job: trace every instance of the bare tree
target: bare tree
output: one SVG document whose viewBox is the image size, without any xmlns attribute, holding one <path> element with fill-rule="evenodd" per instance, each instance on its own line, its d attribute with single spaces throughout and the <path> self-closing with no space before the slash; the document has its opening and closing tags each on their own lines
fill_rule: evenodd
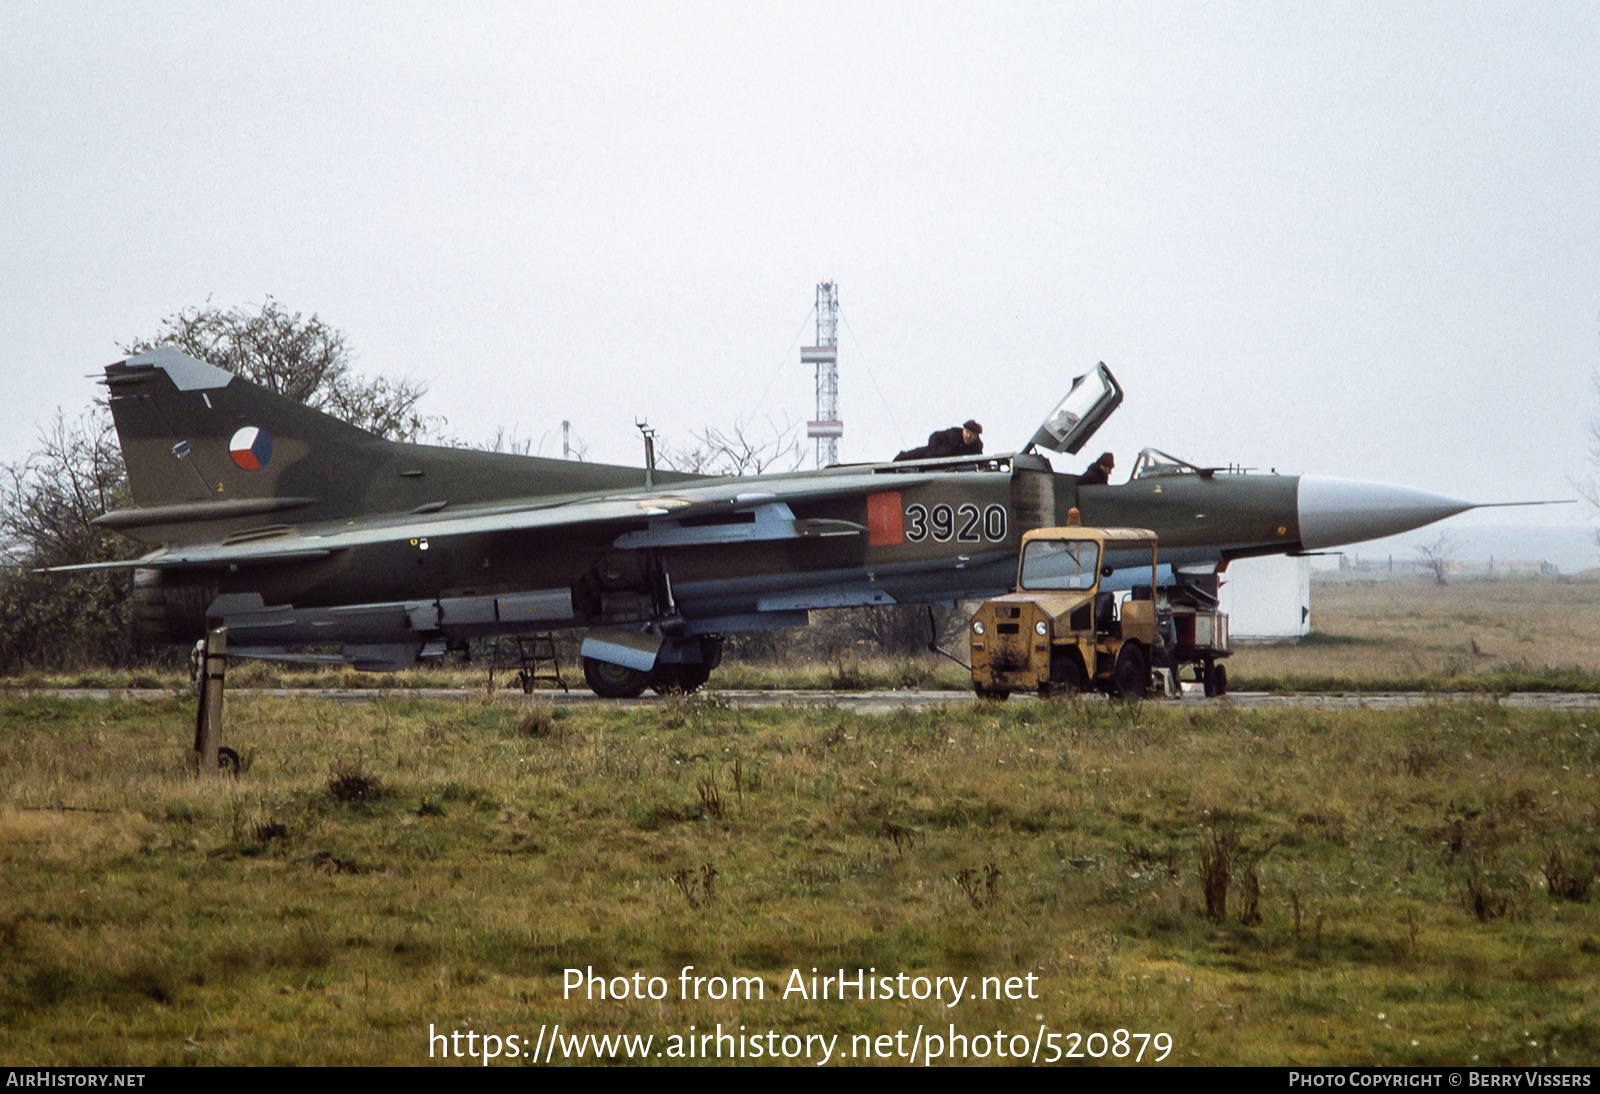
<svg viewBox="0 0 1600 1094">
<path fill-rule="evenodd" d="M 477 447 L 489 452 L 529 456 L 534 455 L 533 442 L 531 438 L 521 436 L 518 430 L 514 427 L 508 431 L 503 425 L 497 428 L 494 437 Z"/>
<path fill-rule="evenodd" d="M 786 419 L 781 425 L 769 417 L 766 421 L 768 433 L 764 437 L 743 422 L 737 422 L 727 431 L 706 426 L 693 436 L 687 446 L 663 446 L 660 455 L 662 465 L 671 470 L 710 475 L 755 475 L 771 472 L 786 472 L 798 469 L 805 455 L 800 449 L 798 424 Z"/>
<path fill-rule="evenodd" d="M 548 430 L 540 437 L 537 446 L 531 437 L 523 437 L 515 426 L 509 430 L 501 426 L 496 428 L 495 435 L 486 442 L 472 446 L 485 451 L 530 456 L 544 456 L 545 441 L 552 439 L 553 431 Z M 571 450 L 562 457 L 583 463 L 587 454 L 587 444 L 579 437 L 572 435 L 567 438 L 567 447 Z"/>
<path fill-rule="evenodd" d="M 1420 567 L 1423 571 L 1431 574 L 1438 585 L 1445 585 L 1452 563 L 1452 559 L 1458 548 L 1458 542 L 1451 533 L 1441 533 L 1430 545 L 1416 547 Z"/>
<path fill-rule="evenodd" d="M 109 547 L 123 541 L 91 524 L 94 518 L 108 510 L 126 492 L 126 475 L 116 438 L 104 408 L 96 408 L 71 421 L 58 409 L 55 419 L 39 433 L 40 447 L 24 461 L 0 467 L 0 558 L 15 565 L 41 566 L 123 557 Z"/>
<path fill-rule="evenodd" d="M 124 663 L 128 656 L 128 587 L 125 573 L 90 572 L 51 578 L 34 572 L 39 566 L 116 561 L 137 555 L 136 545 L 93 524 L 93 519 L 113 506 L 126 492 L 125 471 L 105 409 L 95 408 L 72 420 L 59 412 L 39 436 L 40 448 L 23 461 L 0 467 L 0 613 L 0 672 L 91 663 Z"/>
<path fill-rule="evenodd" d="M 865 650 L 889 656 L 908 657 L 928 652 L 931 640 L 947 647 L 953 638 L 963 637 L 970 613 L 938 607 L 932 608 L 932 623 L 929 606 L 916 604 L 895 604 L 864 607 L 833 613 L 850 637 Z"/>
</svg>

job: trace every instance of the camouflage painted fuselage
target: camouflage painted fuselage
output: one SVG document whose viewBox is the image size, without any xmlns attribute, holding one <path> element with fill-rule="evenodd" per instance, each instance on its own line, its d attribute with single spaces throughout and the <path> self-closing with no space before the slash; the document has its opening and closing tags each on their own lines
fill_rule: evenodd
<svg viewBox="0 0 1600 1094">
<path fill-rule="evenodd" d="M 649 487 L 641 469 L 388 442 L 172 351 L 157 351 L 107 368 L 107 382 L 136 507 L 108 514 L 103 523 L 158 548 L 141 560 L 138 585 L 139 634 L 151 641 L 192 642 L 210 625 L 226 624 L 236 645 L 265 649 L 309 644 L 346 646 L 355 663 L 397 664 L 463 637 L 570 627 L 623 627 L 690 636 L 805 623 L 811 610 L 874 604 L 947 602 L 1002 593 L 1011 586 L 1022 532 L 1061 523 L 1074 505 L 1088 524 L 1145 527 L 1158 532 L 1163 562 L 1204 563 L 1298 548 L 1295 477 L 1188 473 L 1082 489 L 1036 454 L 845 466 L 778 476 L 715 478 L 656 472 Z"/>
</svg>

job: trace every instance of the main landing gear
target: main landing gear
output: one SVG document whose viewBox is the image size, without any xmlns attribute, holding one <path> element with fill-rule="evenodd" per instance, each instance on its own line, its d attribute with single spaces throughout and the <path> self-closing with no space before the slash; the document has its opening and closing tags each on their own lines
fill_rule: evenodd
<svg viewBox="0 0 1600 1094">
<path fill-rule="evenodd" d="M 676 640 L 676 645 L 664 644 L 654 667 L 647 671 L 589 657 L 583 659 L 584 678 L 597 697 L 613 699 L 632 699 L 640 696 L 647 687 L 659 695 L 694 692 L 706 684 L 713 669 L 720 663 L 723 641 L 719 635 Z"/>
</svg>

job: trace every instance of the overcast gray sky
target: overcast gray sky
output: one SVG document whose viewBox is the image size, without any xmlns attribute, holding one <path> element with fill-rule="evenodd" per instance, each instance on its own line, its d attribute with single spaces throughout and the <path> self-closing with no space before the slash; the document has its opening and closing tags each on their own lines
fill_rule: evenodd
<svg viewBox="0 0 1600 1094">
<path fill-rule="evenodd" d="M 1600 361 L 1600 8 L 1593 4 L 419 4 L 0 4 L 0 461 L 25 456 L 43 419 L 95 397 L 90 376 L 179 308 L 278 300 L 343 329 L 362 369 L 426 382 L 426 407 L 471 441 L 506 427 L 558 454 L 560 420 L 570 419 L 593 459 L 639 462 L 634 417 L 648 416 L 670 443 L 701 426 L 811 416 L 812 375 L 793 347 L 820 278 L 840 283 L 842 459 L 878 458 L 974 415 L 991 451 L 1020 446 L 1075 373 L 1105 359 L 1129 394 L 1086 454 L 1112 448 L 1124 473 L 1145 444 L 1197 461 L 1390 481 L 1483 501 L 1575 496 L 1568 479 L 1589 473 L 1586 424 L 1600 407 L 1590 379 Z M 1590 520 L 1572 507 L 1530 512 L 1529 521 Z"/>
</svg>

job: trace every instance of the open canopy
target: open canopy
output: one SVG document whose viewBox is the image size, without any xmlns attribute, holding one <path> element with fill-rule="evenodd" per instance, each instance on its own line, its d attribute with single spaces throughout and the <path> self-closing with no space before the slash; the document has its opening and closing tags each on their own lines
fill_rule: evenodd
<svg viewBox="0 0 1600 1094">
<path fill-rule="evenodd" d="M 1041 425 L 1029 442 L 1028 449 L 1037 446 L 1068 454 L 1076 454 L 1123 400 L 1123 390 L 1102 361 L 1093 371 L 1076 377 L 1070 390 Z"/>
</svg>

